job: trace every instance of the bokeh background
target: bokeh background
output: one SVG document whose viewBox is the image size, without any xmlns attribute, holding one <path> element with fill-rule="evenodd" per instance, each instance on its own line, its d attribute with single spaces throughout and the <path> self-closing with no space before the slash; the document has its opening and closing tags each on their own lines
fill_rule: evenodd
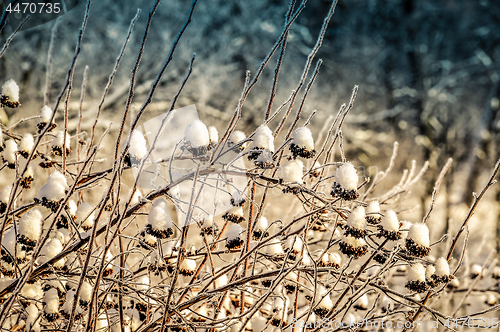
<svg viewBox="0 0 500 332">
<path fill-rule="evenodd" d="M 394 140 L 401 144 L 393 175 L 385 186 L 390 187 L 398 182 L 402 171 L 410 167 L 413 159 L 420 165 L 428 159 L 431 167 L 413 194 L 413 200 L 399 202 L 420 219 L 425 213 L 436 177 L 448 158 L 452 157 L 454 162 L 443 186 L 430 226 L 441 231 L 458 226 L 474 196 L 470 193 L 480 191 L 500 153 L 500 3 L 495 0 L 349 0 L 340 0 L 317 57 L 323 59 L 323 65 L 305 104 L 304 120 L 316 109 L 319 113 L 312 119 L 311 128 L 319 131 L 329 116 L 336 113 L 342 103 L 348 102 L 353 86 L 360 85 L 352 113 L 347 117 L 343 132 L 347 156 L 361 167 L 377 166 L 381 170 L 387 168 Z M 192 19 L 143 121 L 153 118 L 166 110 L 186 71 L 192 53 L 197 53 L 193 73 L 177 103 L 178 107 L 195 104 L 202 120 L 224 130 L 236 106 L 247 70 L 255 72 L 282 31 L 288 2 L 280 0 L 199 0 Z M 139 7 L 141 12 L 98 124 L 102 131 L 112 121 L 111 132 L 117 128 L 128 90 L 129 79 L 153 0 L 120 1 L 102 0 L 92 2 L 88 25 L 83 39 L 82 52 L 77 62 L 70 106 L 70 132 L 74 132 L 84 69 L 89 66 L 84 111 L 83 129 L 90 128 L 105 86 L 125 37 L 130 21 Z M 55 30 L 53 21 L 22 31 L 15 37 L 0 61 L 0 77 L 16 79 L 21 88 L 22 108 L 7 111 L 8 122 L 38 114 L 44 102 L 48 51 L 52 33 L 54 37 L 48 104 L 52 107 L 63 84 L 73 53 L 86 2 L 81 1 L 59 20 Z M 190 1 L 164 0 L 155 15 L 139 72 L 134 103 L 136 109 L 144 101 L 152 81 L 165 60 L 173 39 L 183 24 L 190 7 Z M 332 3 L 325 0 L 309 0 L 302 14 L 292 26 L 278 86 L 275 108 L 283 102 L 297 84 L 308 54 L 314 45 L 325 14 Z M 500 248 L 499 214 L 500 186 L 496 186 L 489 193 L 471 223 L 471 239 Z M 268 99 L 276 56 L 271 61 L 245 103 L 239 129 L 251 132 L 263 119 Z M 8 24 L 1 34 L 2 42 L 13 32 Z"/>
</svg>

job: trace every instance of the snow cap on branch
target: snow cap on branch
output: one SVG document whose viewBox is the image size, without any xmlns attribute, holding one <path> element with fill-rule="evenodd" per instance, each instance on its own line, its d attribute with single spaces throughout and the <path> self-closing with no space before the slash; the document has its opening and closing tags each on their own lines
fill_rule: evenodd
<svg viewBox="0 0 500 332">
<path fill-rule="evenodd" d="M 209 132 L 205 124 L 200 120 L 196 120 L 186 127 L 184 135 L 186 139 L 190 144 L 192 148 L 208 147 L 210 140 Z"/>
</svg>

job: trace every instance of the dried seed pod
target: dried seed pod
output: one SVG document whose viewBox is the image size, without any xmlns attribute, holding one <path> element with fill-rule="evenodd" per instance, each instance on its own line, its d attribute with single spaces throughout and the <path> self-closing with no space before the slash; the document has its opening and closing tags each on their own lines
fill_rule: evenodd
<svg viewBox="0 0 500 332">
<path fill-rule="evenodd" d="M 38 133 L 41 133 L 46 125 L 48 124 L 52 116 L 52 110 L 46 105 L 42 107 L 40 114 L 40 120 L 37 125 L 38 131 Z M 50 125 L 49 124 L 48 132 L 50 132 L 57 126 L 56 123 L 52 121 Z"/>
<path fill-rule="evenodd" d="M 11 108 L 16 108 L 20 106 L 19 99 L 19 87 L 16 82 L 12 79 L 10 79 L 3 84 L 2 89 L 2 93 L 0 98 L 0 102 L 3 106 Z"/>
<path fill-rule="evenodd" d="M 32 134 L 26 133 L 28 134 L 23 135 L 23 136 L 20 142 L 19 149 L 19 154 L 25 158 L 28 158 L 29 154 L 32 152 L 34 145 L 34 139 Z"/>
<path fill-rule="evenodd" d="M 230 250 L 236 250 L 240 248 L 243 244 L 244 242 L 242 238 L 243 228 L 237 224 L 233 224 L 229 229 L 227 235 L 226 244 L 226 248 Z"/>
<path fill-rule="evenodd" d="M 206 218 L 204 219 L 201 225 L 201 234 L 210 235 L 215 235 L 217 229 L 213 219 L 213 217 L 214 216 L 210 215 Z"/>
<path fill-rule="evenodd" d="M 426 275 L 426 269 L 421 263 L 416 263 L 410 267 L 409 271 L 408 280 L 405 287 L 410 290 L 419 293 L 425 292 L 429 287 L 426 282 L 425 273 Z"/>
<path fill-rule="evenodd" d="M 371 201 L 366 208 L 366 219 L 369 224 L 378 224 L 381 220 L 380 211 L 380 206 L 378 201 Z"/>
<path fill-rule="evenodd" d="M 196 120 L 186 127 L 184 134 L 186 140 L 188 143 L 188 150 L 195 156 L 201 156 L 206 154 L 208 150 L 210 143 L 210 137 L 208 129 L 204 123 L 200 120 Z"/>
<path fill-rule="evenodd" d="M 148 223 L 146 226 L 146 232 L 154 236 L 159 239 L 165 239 L 173 235 L 172 221 L 168 209 L 167 202 L 162 199 L 157 199 L 154 203 L 152 208 L 148 215 Z"/>
<path fill-rule="evenodd" d="M 366 230 L 367 224 L 365 216 L 365 210 L 363 206 L 358 206 L 352 210 L 348 217 L 346 226 L 345 227 L 345 235 L 350 235 L 357 239 L 362 238 L 366 235 Z"/>
<path fill-rule="evenodd" d="M 419 257 L 424 257 L 429 255 L 431 249 L 430 246 L 429 231 L 427 226 L 423 223 L 415 223 L 410 226 L 408 236 L 406 239 L 406 248 L 409 253 L 414 256 Z"/>
<path fill-rule="evenodd" d="M 364 239 L 361 238 L 357 239 L 349 235 L 343 237 L 339 243 L 340 251 L 344 254 L 355 259 L 356 259 L 364 255 L 368 252 L 368 247 Z"/>
<path fill-rule="evenodd" d="M 346 162 L 336 170 L 335 179 L 331 193 L 332 197 L 338 197 L 344 200 L 353 200 L 359 197 L 359 194 L 357 193 L 358 177 L 356 170 L 353 164 L 349 162 Z"/>
<path fill-rule="evenodd" d="M 243 151 L 246 147 L 247 143 L 240 143 L 246 139 L 246 134 L 241 131 L 235 131 L 233 132 L 232 132 L 228 139 L 228 147 L 233 148 L 237 145 L 239 144 L 239 145 L 236 149 L 239 151 Z"/>
<path fill-rule="evenodd" d="M 229 221 L 236 224 L 239 224 L 245 221 L 244 215 L 242 207 L 233 207 L 222 216 L 223 220 Z"/>
<path fill-rule="evenodd" d="M 300 157 L 310 159 L 308 158 L 313 158 L 316 152 L 314 149 L 314 140 L 311 131 L 306 127 L 299 127 L 293 132 L 292 136 L 293 140 L 289 147 L 292 154 L 294 158 Z"/>
<path fill-rule="evenodd" d="M 37 243 L 40 237 L 42 232 L 42 228 L 43 216 L 39 210 L 35 208 L 23 214 L 19 221 L 18 228 L 18 241 L 23 245 L 23 249 L 27 251 L 33 250 Z"/>
<path fill-rule="evenodd" d="M 269 236 L 269 232 L 267 231 L 268 227 L 268 222 L 267 218 L 263 217 L 260 217 L 257 221 L 253 229 L 252 239 L 257 241 L 261 239 Z"/>
<path fill-rule="evenodd" d="M 57 133 L 56 137 L 52 140 L 51 145 L 53 153 L 58 156 L 62 156 L 63 152 L 63 150 L 67 156 L 71 153 L 70 142 L 70 138 L 68 133 L 65 134 L 63 130 L 62 130 Z"/>
<path fill-rule="evenodd" d="M 392 241 L 395 241 L 400 239 L 403 237 L 399 231 L 399 222 L 397 216 L 395 212 L 389 209 L 382 218 L 380 223 L 378 227 L 380 233 L 380 237 L 384 237 Z"/>
<path fill-rule="evenodd" d="M 49 322 L 53 322 L 58 318 L 59 314 L 59 297 L 57 289 L 53 288 L 52 288 L 45 292 L 43 300 L 44 306 L 44 316 Z"/>
<path fill-rule="evenodd" d="M 76 219 L 76 223 L 83 231 L 87 231 L 91 229 L 93 227 L 95 219 L 95 213 L 94 208 L 91 204 L 87 203 L 82 203 L 77 209 L 76 214 L 77 218 Z"/>
<path fill-rule="evenodd" d="M 131 135 L 130 144 L 128 152 L 128 156 L 130 159 L 130 166 L 135 165 L 141 165 L 142 159 L 146 157 L 148 151 L 145 138 L 142 133 L 138 130 L 134 130 Z"/>
<path fill-rule="evenodd" d="M 15 169 L 16 162 L 17 158 L 18 149 L 17 145 L 13 139 L 12 139 L 5 141 L 5 146 L 3 151 L 2 158 L 4 163 L 7 163 L 7 167 L 11 169 Z"/>
</svg>

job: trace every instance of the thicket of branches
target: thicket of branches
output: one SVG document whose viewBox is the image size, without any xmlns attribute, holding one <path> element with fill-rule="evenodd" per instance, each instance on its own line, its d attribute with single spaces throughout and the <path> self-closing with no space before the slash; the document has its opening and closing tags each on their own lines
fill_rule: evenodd
<svg viewBox="0 0 500 332">
<path fill-rule="evenodd" d="M 306 59 L 300 79 L 288 98 L 279 105 L 274 99 L 291 27 L 307 3 L 291 0 L 279 38 L 254 74 L 247 71 L 244 86 L 232 117 L 220 132 L 198 120 L 187 126 L 169 156 L 157 161 L 153 151 L 162 143 L 160 137 L 196 64 L 194 54 L 163 119 L 148 143 L 139 128 L 161 80 L 175 55 L 176 47 L 190 23 L 198 1 L 193 1 L 185 22 L 177 35 L 140 108 L 132 115 L 136 78 L 158 1 L 150 11 L 131 77 L 122 119 L 116 132 L 106 130 L 99 136 L 96 129 L 103 106 L 138 17 L 134 17 L 89 129 L 81 126 L 82 110 L 87 73 L 85 69 L 76 131 L 68 130 L 69 110 L 75 67 L 84 39 L 91 1 L 87 3 L 75 50 L 63 86 L 52 108 L 40 102 L 41 115 L 2 127 L 2 174 L 11 183 L 0 191 L 1 230 L 0 326 L 5 330 L 48 331 L 209 331 L 319 330 L 318 321 L 354 322 L 358 319 L 416 322 L 435 318 L 443 325 L 455 322 L 478 326 L 494 326 L 500 272 L 493 250 L 481 264 L 468 262 L 468 223 L 487 190 L 495 183 L 500 167 L 497 161 L 487 182 L 473 200 L 456 233 L 447 232 L 431 244 L 428 224 L 439 190 L 453 161 L 448 160 L 434 182 L 431 202 L 421 223 L 402 220 L 401 214 L 416 212 L 400 210 L 399 200 L 404 200 L 428 168 L 428 163 L 405 170 L 394 188 L 375 194 L 381 183 L 389 178 L 399 151 L 396 142 L 387 168 L 371 178 L 359 173 L 356 161 L 349 162 L 341 126 L 355 104 L 358 86 L 319 132 L 308 128 L 317 111 L 305 113 L 304 103 L 314 85 L 324 60 L 315 59 L 338 2 L 333 2 L 327 12 L 315 44 Z M 237 130 L 246 99 L 267 65 L 274 65 L 274 77 L 260 125 L 250 134 Z M 22 110 L 23 93 L 12 79 L 4 82 L 0 101 L 4 107 Z M 151 172 L 162 185 L 150 191 L 139 187 L 140 177 Z M 99 148 L 109 151 L 110 168 L 95 157 Z M 153 162 L 164 167 L 163 174 L 148 167 Z M 266 216 L 276 210 L 283 216 L 275 221 Z M 54 121 L 58 112 L 64 114 L 61 122 Z M 111 146 L 102 145 L 112 135 Z M 235 186 L 243 178 L 243 189 Z M 370 330 L 368 324 L 356 328 Z M 23 126 L 31 131 L 20 133 Z"/>
</svg>

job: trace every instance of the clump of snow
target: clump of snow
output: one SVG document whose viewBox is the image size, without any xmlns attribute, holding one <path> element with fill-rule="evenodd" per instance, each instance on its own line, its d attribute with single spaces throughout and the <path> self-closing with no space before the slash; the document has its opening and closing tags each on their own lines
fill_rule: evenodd
<svg viewBox="0 0 500 332">
<path fill-rule="evenodd" d="M 40 114 L 40 122 L 45 124 L 49 122 L 51 118 L 52 114 L 52 110 L 46 105 L 42 107 Z"/>
<path fill-rule="evenodd" d="M 429 234 L 429 230 L 426 224 L 422 223 L 415 223 L 410 226 L 410 228 L 408 234 L 408 238 L 412 239 L 416 244 L 426 247 L 429 247 L 430 243 Z"/>
<path fill-rule="evenodd" d="M 43 264 L 50 260 L 62 252 L 63 246 L 61 242 L 58 238 L 52 238 L 46 243 L 42 249 L 39 257 L 38 258 L 38 262 L 39 264 Z M 54 263 L 53 267 L 57 269 L 59 269 L 63 267 L 65 262 L 64 263 L 64 258 L 63 258 Z"/>
<path fill-rule="evenodd" d="M 186 258 L 181 262 L 180 267 L 180 272 L 184 272 L 181 274 L 187 275 L 191 275 L 195 272 L 196 268 L 196 262 L 194 259 Z"/>
<path fill-rule="evenodd" d="M 5 141 L 5 147 L 3 153 L 3 160 L 12 165 L 16 164 L 16 154 L 18 150 L 18 149 L 17 145 L 13 139 L 12 139 Z"/>
<path fill-rule="evenodd" d="M 353 164 L 349 162 L 345 162 L 342 166 L 338 167 L 335 174 L 335 178 L 337 182 L 341 185 L 341 187 L 347 190 L 357 190 L 358 182 L 358 176 L 355 168 Z"/>
<path fill-rule="evenodd" d="M 425 282 L 426 280 L 426 268 L 420 263 L 415 263 L 410 267 L 408 276 L 408 280 L 411 281 L 416 281 Z"/>
<path fill-rule="evenodd" d="M 331 264 L 335 265 L 340 266 L 341 262 L 341 255 L 335 252 L 336 253 L 329 253 L 329 260 Z"/>
<path fill-rule="evenodd" d="M 303 182 L 302 178 L 303 176 L 303 167 L 304 167 L 303 163 L 299 160 L 292 160 L 287 163 L 281 167 L 281 177 L 284 182 L 293 183 L 299 183 L 299 184 Z"/>
<path fill-rule="evenodd" d="M 22 288 L 20 294 L 26 301 L 41 301 L 43 297 L 44 293 L 43 294 L 42 286 L 40 281 L 36 281 L 35 283 L 31 284 L 26 283 Z"/>
<path fill-rule="evenodd" d="M 133 205 L 137 204 L 142 198 L 143 197 L 142 194 L 139 189 L 136 189 L 133 194 L 131 198 L 130 204 Z"/>
<path fill-rule="evenodd" d="M 434 275 L 436 271 L 436 268 L 432 265 L 428 265 L 426 268 L 425 276 L 426 280 L 431 280 L 432 275 Z"/>
<path fill-rule="evenodd" d="M 372 214 L 380 213 L 380 207 L 379 202 L 375 200 L 376 201 L 371 201 L 366 208 L 367 215 L 368 214 L 374 213 Z"/>
<path fill-rule="evenodd" d="M 106 314 L 105 313 L 101 313 L 96 320 L 96 332 L 103 332 L 108 331 L 108 318 Z"/>
<path fill-rule="evenodd" d="M 209 131 L 204 123 L 200 120 L 196 120 L 186 127 L 184 134 L 186 139 L 190 144 L 192 148 L 196 148 L 205 147 L 209 145 L 210 141 Z"/>
<path fill-rule="evenodd" d="M 369 301 L 368 297 L 365 292 L 361 297 L 357 298 L 359 299 L 355 302 L 354 307 L 355 308 L 361 310 L 366 310 L 368 307 Z"/>
<path fill-rule="evenodd" d="M 23 136 L 20 142 L 20 151 L 24 153 L 28 154 L 32 151 L 34 144 L 34 139 L 32 134 L 28 133 L 24 135 Z"/>
<path fill-rule="evenodd" d="M 268 126 L 266 125 L 261 125 L 255 132 L 255 133 L 252 144 L 252 148 L 264 149 L 269 151 L 274 152 L 274 137 L 272 132 Z"/>
<path fill-rule="evenodd" d="M 471 266 L 471 274 L 472 278 L 476 278 L 476 277 L 481 275 L 482 273 L 482 266 L 479 264 L 476 263 Z"/>
<path fill-rule="evenodd" d="M 157 199 L 154 203 L 152 208 L 148 215 L 148 224 L 147 226 L 151 231 L 154 236 L 161 238 L 165 238 L 171 235 L 172 231 L 172 221 L 168 209 L 167 202 L 163 199 Z"/>
<path fill-rule="evenodd" d="M 95 218 L 95 212 L 90 212 L 94 209 L 93 206 L 89 203 L 83 203 L 78 206 L 78 207 L 76 211 L 76 224 L 79 224 L 82 229 L 86 230 L 90 229 L 93 226 Z"/>
<path fill-rule="evenodd" d="M 59 310 L 59 299 L 57 289 L 53 288 L 50 288 L 49 290 L 45 292 L 44 296 L 43 301 L 45 304 L 44 308 L 44 312 L 47 314 L 57 314 Z"/>
<path fill-rule="evenodd" d="M 8 262 L 12 262 L 12 258 L 17 252 L 17 260 L 23 260 L 26 256 L 26 252 L 21 248 L 21 244 L 17 242 L 15 229 L 12 227 L 5 233 L 2 244 L 3 247 L 2 252 L 3 259 Z M 7 251 L 6 255 L 3 254 L 4 249 Z"/>
<path fill-rule="evenodd" d="M 136 160 L 140 160 L 145 157 L 148 151 L 146 145 L 146 141 L 143 135 L 140 131 L 136 130 L 135 129 L 132 133 L 130 142 L 129 151 L 130 155 L 136 159 Z"/>
<path fill-rule="evenodd" d="M 268 225 L 268 221 L 266 217 L 260 217 L 257 221 L 254 227 L 254 230 L 264 231 L 267 229 Z"/>
<path fill-rule="evenodd" d="M 367 223 L 365 217 L 365 211 L 364 207 L 360 206 L 359 206 L 355 208 L 354 208 L 349 215 L 347 221 L 347 226 L 360 230 L 365 230 L 367 225 Z"/>
<path fill-rule="evenodd" d="M 12 188 L 12 186 L 5 186 L 0 192 L 0 202 L 3 203 L 7 204 L 9 201 Z"/>
<path fill-rule="evenodd" d="M 209 139 L 210 143 L 217 143 L 219 141 L 219 137 L 217 129 L 213 126 L 209 126 L 208 129 Z"/>
<path fill-rule="evenodd" d="M 64 134 L 64 130 L 62 130 L 57 133 L 55 139 L 54 137 L 51 143 L 51 144 L 53 147 L 57 147 L 62 149 L 63 147 L 69 150 L 70 148 L 70 137 L 68 133 L 67 132 L 65 137 Z M 64 141 L 64 137 L 66 138 Z"/>
<path fill-rule="evenodd" d="M 441 258 L 438 258 L 435 264 L 435 274 L 440 277 L 445 276 L 449 276 L 450 274 L 450 270 L 448 262 L 444 257 L 439 257 Z"/>
<path fill-rule="evenodd" d="M 26 331 L 35 332 L 40 332 L 41 328 L 40 325 L 39 310 L 36 305 L 33 303 L 26 308 L 26 311 L 28 315 L 26 321 Z"/>
<path fill-rule="evenodd" d="M 3 84 L 2 89 L 2 95 L 6 97 L 8 97 L 8 101 L 14 103 L 20 102 L 19 101 L 19 87 L 16 82 L 12 79 L 10 79 Z"/>
<path fill-rule="evenodd" d="M 230 241 L 240 239 L 240 234 L 244 231 L 242 227 L 236 224 L 232 224 L 230 228 L 228 229 L 227 236 L 228 241 Z"/>
<path fill-rule="evenodd" d="M 315 314 L 321 317 L 325 316 L 333 307 L 333 303 L 331 299 L 329 294 L 327 294 L 327 290 L 322 287 L 320 287 L 317 292 L 318 292 L 319 297 L 322 298 L 318 304 L 315 310 Z"/>
<path fill-rule="evenodd" d="M 92 294 L 92 286 L 89 282 L 85 281 L 84 281 L 81 288 L 80 293 L 80 300 L 81 304 L 85 305 L 89 303 L 90 303 Z"/>
<path fill-rule="evenodd" d="M 274 238 L 267 244 L 266 245 L 265 249 L 267 254 L 272 255 L 283 256 L 284 254 L 283 248 L 281 243 L 278 239 Z"/>
<path fill-rule="evenodd" d="M 399 222 L 396 213 L 392 210 L 388 210 L 390 211 L 386 211 L 385 215 L 382 217 L 380 225 L 381 225 L 384 230 L 394 232 L 399 230 Z"/>
<path fill-rule="evenodd" d="M 312 136 L 312 134 L 309 128 L 305 127 L 298 127 L 293 133 L 292 135 L 293 141 L 291 142 L 301 148 L 305 148 L 305 149 L 310 151 L 314 150 L 314 140 Z"/>
<path fill-rule="evenodd" d="M 68 190 L 68 186 L 65 178 L 60 172 L 56 171 L 50 175 L 45 184 L 41 187 L 37 193 L 36 197 L 39 199 L 45 198 L 49 201 L 53 201 L 57 202 L 64 198 L 66 194 L 66 190 Z"/>
<path fill-rule="evenodd" d="M 235 145 L 239 143 L 244 140 L 245 140 L 246 136 L 244 132 L 240 131 L 235 131 L 233 132 L 232 132 L 228 139 L 228 145 Z M 246 143 L 242 145 L 243 149 L 246 145 Z"/>
<path fill-rule="evenodd" d="M 18 226 L 18 233 L 33 241 L 36 241 L 40 238 L 42 231 L 43 214 L 36 208 L 23 214 L 19 221 Z"/>
</svg>

